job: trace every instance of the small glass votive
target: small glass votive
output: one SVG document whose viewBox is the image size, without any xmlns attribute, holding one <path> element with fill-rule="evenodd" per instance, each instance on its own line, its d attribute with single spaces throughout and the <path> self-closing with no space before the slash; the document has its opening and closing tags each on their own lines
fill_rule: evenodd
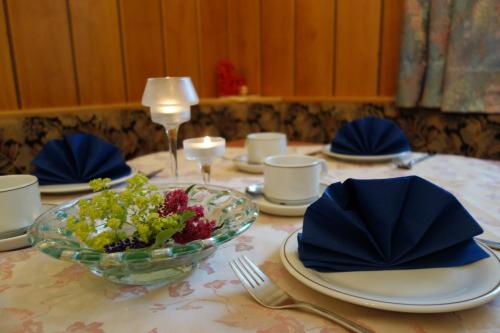
<svg viewBox="0 0 500 333">
<path fill-rule="evenodd" d="M 188 160 L 194 160 L 199 163 L 204 183 L 210 183 L 211 169 L 211 165 L 214 158 L 223 156 L 225 149 L 225 139 L 220 137 L 214 137 L 204 136 L 206 137 L 187 139 L 183 141 L 183 145 L 185 157 Z"/>
</svg>

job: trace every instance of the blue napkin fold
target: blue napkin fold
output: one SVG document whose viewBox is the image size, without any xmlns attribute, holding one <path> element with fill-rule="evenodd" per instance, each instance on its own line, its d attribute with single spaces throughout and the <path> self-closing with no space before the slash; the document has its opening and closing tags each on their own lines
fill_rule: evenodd
<svg viewBox="0 0 500 333">
<path fill-rule="evenodd" d="M 33 174 L 38 178 L 41 185 L 81 183 L 89 182 L 91 179 L 108 177 L 112 179 L 116 179 L 127 175 L 131 173 L 130 167 L 126 164 L 122 154 L 117 147 L 91 134 L 86 134 L 80 133 L 66 136 L 61 139 L 50 140 L 35 157 L 32 162 L 34 169 Z"/>
<path fill-rule="evenodd" d="M 309 206 L 305 213 L 302 233 L 298 233 L 299 257 L 305 266 L 320 271 L 357 271 L 446 267 L 464 265 L 490 256 L 473 241 L 472 237 L 484 231 L 452 194 L 426 180 L 416 176 L 396 178 L 365 180 L 348 179 L 343 183 L 334 183 L 327 188 L 320 199 Z"/>
<path fill-rule="evenodd" d="M 349 122 L 338 130 L 335 137 L 331 143 L 330 150 L 336 153 L 351 155 L 382 155 L 399 153 L 411 150 L 410 145 L 406 137 L 399 127 L 392 121 L 369 116 Z"/>
</svg>

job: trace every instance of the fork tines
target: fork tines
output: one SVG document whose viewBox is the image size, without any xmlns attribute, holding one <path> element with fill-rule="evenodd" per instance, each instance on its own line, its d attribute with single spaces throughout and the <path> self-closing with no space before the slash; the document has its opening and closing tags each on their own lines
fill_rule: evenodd
<svg viewBox="0 0 500 333">
<path fill-rule="evenodd" d="M 244 255 L 230 262 L 230 265 L 234 272 L 243 284 L 245 287 L 249 287 L 254 288 L 266 282 L 269 278 L 249 259 Z"/>
</svg>

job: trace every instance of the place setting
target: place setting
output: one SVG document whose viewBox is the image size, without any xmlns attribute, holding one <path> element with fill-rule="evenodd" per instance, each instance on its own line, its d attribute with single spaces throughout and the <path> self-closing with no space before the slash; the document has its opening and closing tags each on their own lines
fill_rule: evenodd
<svg viewBox="0 0 500 333">
<path fill-rule="evenodd" d="M 87 184 L 91 179 L 102 178 L 110 178 L 110 186 L 123 184 L 137 172 L 125 162 L 122 152 L 115 146 L 89 133 L 75 133 L 56 139 L 49 140 L 35 157 L 32 162 L 33 170 L 33 175 L 37 177 L 39 184 L 39 189 L 42 194 L 63 194 L 83 192 L 89 192 L 93 189 Z"/>
<path fill-rule="evenodd" d="M 348 162 L 363 163 L 378 163 L 404 159 L 411 155 L 411 148 L 407 138 L 403 132 L 393 121 L 371 116 L 367 116 L 348 122 L 338 129 L 331 143 L 323 147 L 322 153 L 326 156 Z"/>
<path fill-rule="evenodd" d="M 38 217 L 57 206 L 50 197 L 45 197 L 46 202 L 42 201 L 41 195 L 67 195 L 93 191 L 89 181 L 100 178 L 110 179 L 107 186 L 111 187 L 124 184 L 138 172 L 126 163 L 120 150 L 115 146 L 89 133 L 75 133 L 56 139 L 49 140 L 32 161 L 32 175 L 10 175 L 0 176 L 0 251 L 8 251 L 22 249 L 30 246 L 28 231 Z"/>
<path fill-rule="evenodd" d="M 475 307 L 494 300 L 500 292 L 500 261 L 491 249 L 475 237 L 483 232 L 481 227 L 452 194 L 430 182 L 417 176 L 395 178 L 360 180 L 352 179 L 332 184 L 326 189 L 321 198 L 310 205 L 305 214 L 302 228 L 290 234 L 281 246 L 280 257 L 286 269 L 298 280 L 313 289 L 326 295 L 359 305 L 397 312 L 426 313 L 449 312 Z"/>
</svg>

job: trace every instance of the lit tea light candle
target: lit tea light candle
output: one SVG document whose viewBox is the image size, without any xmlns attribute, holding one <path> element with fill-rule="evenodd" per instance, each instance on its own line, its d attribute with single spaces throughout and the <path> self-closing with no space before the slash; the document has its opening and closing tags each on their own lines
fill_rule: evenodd
<svg viewBox="0 0 500 333">
<path fill-rule="evenodd" d="M 185 155 L 188 160 L 211 160 L 216 157 L 219 157 L 223 155 L 225 150 L 225 139 L 220 137 L 212 137 L 206 136 L 202 138 L 198 138 L 188 139 L 183 141 L 183 146 L 185 153 Z"/>
<path fill-rule="evenodd" d="M 173 105 L 171 106 L 165 106 L 151 107 L 151 117 L 153 122 L 163 124 L 174 124 L 183 123 L 190 120 L 191 113 L 190 112 L 190 105 Z"/>
<path fill-rule="evenodd" d="M 204 182 L 206 183 L 210 182 L 210 170 L 211 164 L 214 158 L 223 156 L 225 149 L 225 139 L 220 137 L 212 137 L 206 136 L 202 138 L 187 139 L 183 141 L 184 154 L 186 159 L 191 160 L 195 160 L 199 162 Z"/>
</svg>

